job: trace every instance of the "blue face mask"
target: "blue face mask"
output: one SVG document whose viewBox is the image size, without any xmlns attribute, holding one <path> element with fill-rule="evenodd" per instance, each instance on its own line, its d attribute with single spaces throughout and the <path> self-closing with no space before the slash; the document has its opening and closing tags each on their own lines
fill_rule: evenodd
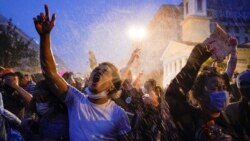
<svg viewBox="0 0 250 141">
<path fill-rule="evenodd" d="M 210 104 L 211 108 L 212 108 L 217 111 L 221 111 L 224 110 L 229 103 L 229 95 L 227 91 L 216 91 L 209 94 L 210 101 Z"/>
<path fill-rule="evenodd" d="M 45 103 L 36 103 L 36 109 L 38 114 L 43 115 L 49 111 L 49 105 L 46 101 Z"/>
</svg>

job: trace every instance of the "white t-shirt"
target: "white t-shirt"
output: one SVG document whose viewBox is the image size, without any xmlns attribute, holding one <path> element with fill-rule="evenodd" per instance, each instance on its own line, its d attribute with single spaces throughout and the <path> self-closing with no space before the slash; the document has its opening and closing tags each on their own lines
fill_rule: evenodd
<svg viewBox="0 0 250 141">
<path fill-rule="evenodd" d="M 101 141 L 99 140 L 108 141 L 115 141 L 118 135 L 122 135 L 130 131 L 131 129 L 128 118 L 125 112 L 121 107 L 117 105 L 112 101 L 110 100 L 106 103 L 101 105 L 97 105 L 89 101 L 87 97 L 82 93 L 72 86 L 68 86 L 68 90 L 67 95 L 65 101 L 68 109 L 69 121 L 70 127 L 69 125 L 70 140 L 73 141 Z"/>
</svg>

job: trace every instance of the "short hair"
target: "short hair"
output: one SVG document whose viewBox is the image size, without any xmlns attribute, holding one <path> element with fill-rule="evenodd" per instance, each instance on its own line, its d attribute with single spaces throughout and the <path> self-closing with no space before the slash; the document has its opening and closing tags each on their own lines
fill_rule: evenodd
<svg viewBox="0 0 250 141">
<path fill-rule="evenodd" d="M 217 72 L 216 69 L 215 70 L 212 66 L 210 69 L 203 70 L 198 76 L 195 81 L 193 86 L 191 90 L 191 92 L 195 99 L 197 99 L 203 95 L 204 90 L 206 83 L 208 79 L 208 78 L 217 77 L 222 78 L 224 81 L 224 79 L 223 75 Z"/>
</svg>

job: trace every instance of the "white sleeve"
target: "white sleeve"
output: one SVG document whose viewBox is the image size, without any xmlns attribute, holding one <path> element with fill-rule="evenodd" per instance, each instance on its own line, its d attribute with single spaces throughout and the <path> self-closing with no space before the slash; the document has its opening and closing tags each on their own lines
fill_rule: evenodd
<svg viewBox="0 0 250 141">
<path fill-rule="evenodd" d="M 74 87 L 69 85 L 68 84 L 68 89 L 65 100 L 64 102 L 65 102 L 68 108 L 73 107 L 79 103 L 81 99 L 85 97 L 83 93 L 82 93 Z"/>
</svg>

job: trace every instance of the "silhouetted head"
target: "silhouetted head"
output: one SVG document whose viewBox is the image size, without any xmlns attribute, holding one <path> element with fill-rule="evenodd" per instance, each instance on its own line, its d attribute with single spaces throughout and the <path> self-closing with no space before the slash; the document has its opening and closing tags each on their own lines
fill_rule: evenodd
<svg viewBox="0 0 250 141">
<path fill-rule="evenodd" d="M 219 74 L 215 69 L 211 69 L 209 70 L 205 70 L 199 74 L 192 89 L 192 93 L 194 97 L 199 103 L 203 111 L 210 116 L 215 118 L 219 116 L 221 111 L 227 106 L 229 98 L 227 89 L 223 75 Z"/>
<path fill-rule="evenodd" d="M 248 70 L 241 72 L 238 76 L 236 80 L 237 84 L 238 89 L 239 87 L 240 92 L 244 99 L 246 99 L 249 103 L 250 101 L 250 71 L 248 68 Z"/>
</svg>

